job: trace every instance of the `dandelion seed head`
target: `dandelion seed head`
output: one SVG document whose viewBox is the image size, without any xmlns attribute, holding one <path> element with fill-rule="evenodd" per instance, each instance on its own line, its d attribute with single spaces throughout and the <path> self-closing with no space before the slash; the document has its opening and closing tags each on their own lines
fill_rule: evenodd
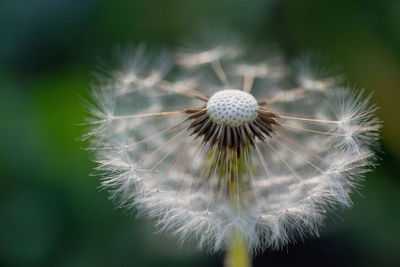
<svg viewBox="0 0 400 267">
<path fill-rule="evenodd" d="M 282 62 L 268 59 L 283 57 L 271 55 L 256 62 L 246 60 L 245 50 L 235 42 L 215 42 L 200 49 L 180 50 L 174 56 L 166 55 L 165 49 L 160 54 L 150 53 L 143 45 L 118 56 L 122 66 L 99 78 L 93 89 L 94 104 L 88 107 L 92 116 L 88 121 L 90 144 L 97 165 L 95 173 L 102 176 L 102 187 L 108 190 L 120 207 L 137 210 L 138 214 L 154 220 L 158 231 L 171 233 L 182 243 L 189 241 L 213 251 L 226 249 L 233 236 L 242 236 L 250 252 L 257 253 L 267 248 L 277 249 L 310 235 L 317 236 L 323 221 L 337 207 L 348 207 L 352 205 L 350 194 L 362 181 L 364 174 L 374 165 L 381 123 L 375 116 L 376 106 L 370 104 L 370 97 L 363 98 L 363 92 L 339 87 L 336 77 L 313 74 L 309 61 L 292 70 Z M 199 77 L 206 70 L 214 77 Z"/>
</svg>

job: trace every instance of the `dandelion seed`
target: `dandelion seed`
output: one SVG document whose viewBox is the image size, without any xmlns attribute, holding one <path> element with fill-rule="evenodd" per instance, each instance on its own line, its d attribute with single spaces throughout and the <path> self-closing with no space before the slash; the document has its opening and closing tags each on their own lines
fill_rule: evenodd
<svg viewBox="0 0 400 267">
<path fill-rule="evenodd" d="M 349 194 L 374 163 L 380 125 L 374 114 L 377 107 L 369 105 L 369 98 L 364 99 L 361 93 L 337 87 L 335 78 L 312 75 L 310 70 L 294 73 L 294 78 L 287 77 L 289 66 L 275 65 L 267 59 L 251 64 L 245 64 L 244 48 L 221 43 L 207 50 L 179 53 L 175 64 L 164 52 L 159 56 L 152 54 L 142 46 L 123 59 L 122 69 L 114 71 L 106 78 L 102 78 L 94 90 L 96 106 L 90 108 L 93 116 L 88 136 L 92 137 L 90 149 L 94 151 L 103 179 L 102 184 L 119 203 L 121 207 L 136 208 L 139 213 L 154 219 L 160 231 L 167 231 L 178 237 L 179 241 L 195 240 L 200 247 L 206 247 L 212 251 L 227 249 L 231 241 L 241 239 L 252 254 L 268 248 L 277 249 L 308 234 L 317 236 L 320 224 L 334 206 L 351 206 Z M 199 73 L 206 73 L 201 79 L 192 79 Z"/>
</svg>

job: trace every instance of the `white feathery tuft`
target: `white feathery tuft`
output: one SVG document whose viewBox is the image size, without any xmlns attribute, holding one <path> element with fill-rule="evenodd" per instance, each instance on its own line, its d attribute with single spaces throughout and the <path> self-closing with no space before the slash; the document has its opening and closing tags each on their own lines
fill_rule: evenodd
<svg viewBox="0 0 400 267">
<path fill-rule="evenodd" d="M 93 89 L 94 105 L 87 106 L 92 116 L 88 121 L 89 129 L 86 137 L 90 137 L 90 148 L 98 165 L 95 174 L 102 175 L 102 186 L 109 191 L 120 207 L 137 209 L 138 214 L 154 220 L 159 231 L 172 233 L 182 243 L 190 241 L 214 251 L 226 249 L 233 236 L 242 236 L 250 252 L 257 253 L 268 248 L 277 249 L 310 235 L 317 236 L 324 218 L 337 207 L 350 207 L 352 204 L 349 193 L 361 183 L 365 173 L 374 165 L 381 123 L 375 116 L 377 107 L 369 104 L 371 96 L 364 98 L 362 92 L 336 87 L 337 78 L 312 75 L 307 61 L 302 68 L 282 66 L 282 61 L 276 68 L 268 58 L 249 64 L 243 49 L 234 42 L 219 44 L 213 42 L 207 49 L 179 51 L 175 63 L 167 52 L 151 53 L 142 45 L 119 56 L 120 67 L 99 78 L 98 84 Z M 209 76 L 201 76 L 205 68 L 209 68 Z M 227 111 L 227 107 L 233 105 L 234 110 Z M 287 80 L 289 72 L 295 76 Z M 220 81 L 218 85 L 211 81 L 216 79 Z M 249 113 L 244 112 L 251 106 Z"/>
</svg>

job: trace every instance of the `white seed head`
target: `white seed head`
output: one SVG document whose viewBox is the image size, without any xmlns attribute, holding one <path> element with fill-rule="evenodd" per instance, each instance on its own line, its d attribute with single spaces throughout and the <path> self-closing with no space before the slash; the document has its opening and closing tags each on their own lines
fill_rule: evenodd
<svg viewBox="0 0 400 267">
<path fill-rule="evenodd" d="M 300 71 L 298 79 L 292 67 L 263 58 L 251 68 L 246 65 L 246 71 L 235 71 L 235 65 L 248 61 L 245 54 L 233 53 L 227 45 L 213 45 L 210 49 L 186 54 L 175 62 L 168 63 L 165 56 L 150 54 L 142 47 L 124 56 L 122 67 L 99 79 L 99 85 L 92 90 L 96 105 L 89 107 L 92 115 L 88 137 L 98 165 L 96 169 L 103 177 L 102 186 L 110 191 L 112 198 L 117 200 L 121 207 L 136 208 L 141 215 L 154 219 L 159 230 L 170 232 L 181 241 L 196 240 L 198 245 L 214 251 L 228 248 L 235 232 L 242 236 L 249 250 L 256 253 L 268 248 L 279 249 L 298 238 L 303 239 L 306 234 L 317 235 L 323 221 L 335 206 L 348 207 L 352 205 L 350 194 L 375 162 L 374 152 L 378 145 L 380 122 L 375 116 L 376 108 L 362 94 L 339 88 L 334 83 L 336 79 Z M 221 80 L 218 86 L 212 79 L 196 79 L 188 83 L 191 77 L 199 77 L 209 69 Z M 266 71 L 258 73 L 260 64 L 265 64 Z M 293 81 L 292 87 L 288 88 L 288 80 Z M 213 54 L 216 46 L 219 53 Z M 303 80 L 311 81 L 310 85 Z"/>
<path fill-rule="evenodd" d="M 224 124 L 237 127 L 250 122 L 254 120 L 257 116 L 257 112 L 258 106 L 256 99 L 250 94 L 246 92 L 240 90 L 232 89 L 225 90 L 219 91 L 212 95 L 207 104 L 207 111 L 212 121 L 218 124 Z"/>
</svg>

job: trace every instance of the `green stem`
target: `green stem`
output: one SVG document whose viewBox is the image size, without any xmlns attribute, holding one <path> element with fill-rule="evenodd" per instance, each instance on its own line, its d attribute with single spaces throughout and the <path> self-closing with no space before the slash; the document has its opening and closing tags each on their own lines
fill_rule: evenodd
<svg viewBox="0 0 400 267">
<path fill-rule="evenodd" d="M 247 183 L 246 174 L 250 171 L 245 168 L 252 168 L 251 160 L 246 158 L 250 156 L 250 143 L 245 147 L 240 145 L 240 149 L 234 149 L 226 148 L 218 153 L 218 157 L 216 157 L 215 151 L 211 151 L 207 161 L 208 165 L 206 168 L 209 179 L 216 173 L 219 175 L 218 186 L 227 186 L 231 200 L 232 207 L 238 212 L 238 216 L 240 216 L 240 211 L 242 203 L 240 201 L 240 196 L 243 192 L 244 183 Z M 238 229 L 232 229 L 232 237 L 226 254 L 225 263 L 226 267 L 251 267 L 251 260 L 243 233 Z M 249 160 L 251 162 L 246 162 L 245 160 Z"/>
<path fill-rule="evenodd" d="M 225 266 L 228 267 L 250 267 L 251 265 L 251 261 L 250 256 L 248 252 L 247 246 L 242 234 L 238 231 L 234 231 L 232 240 L 229 247 L 225 257 Z"/>
<path fill-rule="evenodd" d="M 232 238 L 228 250 L 226 254 L 225 265 L 227 267 L 251 267 L 251 258 L 249 254 L 245 239 L 242 232 L 238 229 L 234 229 L 232 232 Z M 246 165 L 244 161 L 244 156 L 245 150 L 249 149 L 249 145 L 247 148 L 241 147 L 239 156 L 232 156 L 231 161 L 235 165 L 232 171 L 233 181 L 231 185 L 232 186 L 231 191 L 234 196 L 238 196 L 242 193 L 241 188 L 243 188 L 243 176 L 247 173 L 246 169 Z M 240 213 L 240 207 L 241 203 L 236 203 L 233 201 L 234 204 Z M 233 153 L 237 153 L 235 150 Z"/>
</svg>

